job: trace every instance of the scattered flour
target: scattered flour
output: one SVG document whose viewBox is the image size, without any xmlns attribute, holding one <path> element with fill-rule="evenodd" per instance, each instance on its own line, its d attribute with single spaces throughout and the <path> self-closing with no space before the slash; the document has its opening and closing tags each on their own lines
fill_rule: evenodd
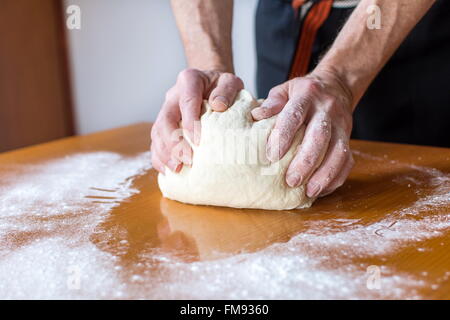
<svg viewBox="0 0 450 320">
<path fill-rule="evenodd" d="M 101 251 L 88 240 L 98 222 L 102 221 L 107 213 L 122 201 L 138 191 L 132 188 L 132 178 L 150 168 L 150 153 L 144 153 L 134 157 L 123 157 L 118 154 L 107 152 L 72 154 L 61 160 L 51 161 L 41 165 L 23 167 L 23 175 L 6 177 L 0 188 L 0 298 L 91 298 L 114 297 L 114 290 L 120 292 L 122 286 L 115 274 L 111 272 L 115 257 Z M 71 281 L 77 277 L 78 272 L 80 276 L 80 289 L 71 289 Z M 99 201 L 92 201 L 102 196 Z"/>
<path fill-rule="evenodd" d="M 115 153 L 97 152 L 74 155 L 38 166 L 25 167 L 21 176 L 7 177 L 0 188 L 0 299 L 19 298 L 67 299 L 90 298 L 136 298 L 251 299 L 321 299 L 342 298 L 346 299 L 377 298 L 420 298 L 419 290 L 426 284 L 421 276 L 395 272 L 381 264 L 380 290 L 367 290 L 367 263 L 354 264 L 350 262 L 355 257 L 363 259 L 394 253 L 403 246 L 443 235 L 450 229 L 450 176 L 435 169 L 396 163 L 428 177 L 424 185 L 412 175 L 399 176 L 394 182 L 405 185 L 414 184 L 422 196 L 411 206 L 391 212 L 378 222 L 368 225 L 361 224 L 359 219 L 337 219 L 312 222 L 307 231 L 299 234 L 286 243 L 274 244 L 260 251 L 235 255 L 211 261 L 185 262 L 158 248 L 149 248 L 141 254 L 140 261 L 133 269 L 133 274 L 124 273 L 116 255 L 99 249 L 90 239 L 95 227 L 104 220 L 115 206 L 139 191 L 133 188 L 133 178 L 150 170 L 149 152 L 132 157 L 123 157 Z M 355 156 L 377 161 L 387 161 L 382 157 L 378 158 L 355 151 Z M 334 268 L 327 265 L 332 259 Z M 448 275 L 441 281 L 448 281 Z"/>
</svg>

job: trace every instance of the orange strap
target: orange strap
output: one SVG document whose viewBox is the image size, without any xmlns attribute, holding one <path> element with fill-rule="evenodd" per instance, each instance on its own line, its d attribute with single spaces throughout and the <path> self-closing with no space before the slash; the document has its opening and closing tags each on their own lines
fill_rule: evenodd
<svg viewBox="0 0 450 320">
<path fill-rule="evenodd" d="M 292 6 L 295 11 L 296 11 L 308 0 L 293 0 L 292 2 Z"/>
<path fill-rule="evenodd" d="M 313 5 L 304 20 L 296 51 L 289 75 L 289 79 L 305 75 L 307 74 L 312 52 L 314 41 L 318 31 L 328 17 L 330 13 L 333 2 L 333 0 L 321 0 L 321 1 Z M 304 0 L 293 0 L 292 7 L 297 11 L 306 1 Z"/>
</svg>

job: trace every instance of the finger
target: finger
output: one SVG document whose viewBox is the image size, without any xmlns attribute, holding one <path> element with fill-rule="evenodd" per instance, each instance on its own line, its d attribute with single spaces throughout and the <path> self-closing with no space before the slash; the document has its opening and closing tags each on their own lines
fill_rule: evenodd
<svg viewBox="0 0 450 320">
<path fill-rule="evenodd" d="M 154 156 L 153 155 L 164 165 L 172 171 L 174 172 L 178 172 L 182 169 L 182 164 L 179 160 L 172 157 L 171 156 L 171 150 L 163 143 L 159 141 L 155 141 L 157 142 L 152 143 L 152 157 Z"/>
<path fill-rule="evenodd" d="M 256 121 L 272 117 L 272 116 L 277 114 L 281 111 L 288 101 L 288 92 L 286 87 L 286 83 L 277 86 L 271 89 L 266 100 L 260 106 L 256 108 L 251 111 L 253 118 Z"/>
<path fill-rule="evenodd" d="M 244 84 L 240 78 L 231 73 L 224 73 L 220 75 L 218 80 L 217 85 L 211 92 L 209 99 L 209 103 L 214 111 L 222 112 L 232 105 L 235 99 L 238 92 L 244 88 Z"/>
<path fill-rule="evenodd" d="M 329 148 L 327 153 L 322 163 L 319 167 L 310 178 L 306 188 L 306 190 L 308 197 L 316 197 L 324 190 L 330 187 L 331 182 L 337 178 L 343 167 L 348 157 L 347 153 L 349 149 L 347 143 L 345 143 L 343 139 L 338 138 L 338 139 L 332 141 Z"/>
<path fill-rule="evenodd" d="M 188 142 L 184 139 L 183 139 L 177 143 L 171 150 L 172 158 L 177 160 L 189 166 L 193 165 L 192 164 L 192 151 L 191 147 Z"/>
<path fill-rule="evenodd" d="M 342 169 L 339 173 L 337 177 L 319 194 L 319 196 L 323 196 L 327 195 L 331 193 L 344 184 L 354 165 L 354 160 L 351 154 L 349 153 L 350 155 L 344 165 Z"/>
<path fill-rule="evenodd" d="M 155 152 L 156 151 L 152 151 L 151 161 L 152 165 L 152 167 L 158 171 L 159 172 L 163 174 L 165 174 L 165 167 L 164 165 L 157 156 Z"/>
<path fill-rule="evenodd" d="M 163 125 L 163 129 L 160 130 L 163 137 L 162 140 L 164 144 L 170 153 L 170 159 L 177 160 L 181 162 L 190 166 L 192 163 L 192 149 L 190 145 L 184 136 L 184 131 L 178 127 L 178 123 L 172 120 L 168 119 L 164 122 L 165 119 L 160 121 L 161 125 Z"/>
<path fill-rule="evenodd" d="M 303 97 L 296 97 L 289 100 L 278 116 L 274 127 L 268 139 L 267 147 L 266 151 L 267 157 L 271 162 L 275 162 L 282 158 L 289 149 L 298 130 L 303 123 L 307 112 L 310 107 L 310 102 Z"/>
<path fill-rule="evenodd" d="M 177 147 L 184 141 L 183 137 L 183 133 L 178 124 L 181 116 L 179 110 L 176 100 L 172 99 L 167 99 L 163 106 L 156 122 L 152 129 L 151 135 L 152 141 L 151 147 L 152 151 L 152 155 L 154 154 L 162 164 L 170 168 L 171 170 L 176 172 L 180 166 L 181 162 L 188 164 L 192 161 L 186 157 L 192 154 L 187 151 L 183 151 L 184 158 L 177 157 L 177 151 L 181 148 Z"/>
<path fill-rule="evenodd" d="M 294 187 L 303 184 L 312 174 L 322 161 L 327 151 L 331 137 L 330 122 L 325 115 L 318 113 L 312 117 L 306 128 L 304 137 L 295 156 L 289 166 L 286 175 L 286 181 L 289 186 Z"/>
<path fill-rule="evenodd" d="M 203 94 L 205 87 L 204 81 L 200 72 L 200 71 L 193 69 L 188 69 L 182 72 L 181 72 L 178 78 L 179 90 L 179 101 L 178 101 L 181 112 L 181 116 L 182 126 L 191 141 L 198 145 L 200 136 L 196 133 L 194 136 L 194 130 L 195 122 L 199 121 L 203 99 Z"/>
</svg>

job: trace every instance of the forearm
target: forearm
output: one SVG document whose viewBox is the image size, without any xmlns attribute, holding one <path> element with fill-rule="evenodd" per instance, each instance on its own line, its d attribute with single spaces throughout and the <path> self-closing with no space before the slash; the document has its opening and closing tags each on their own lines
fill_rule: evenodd
<svg viewBox="0 0 450 320">
<path fill-rule="evenodd" d="M 355 107 L 370 84 L 412 29 L 436 0 L 362 0 L 352 14 L 330 49 L 316 68 L 317 73 L 323 72 L 335 75 L 349 90 L 352 96 L 352 107 Z M 381 10 L 381 29 L 368 29 L 367 22 L 370 16 L 367 10 L 372 5 L 378 6 Z"/>
<path fill-rule="evenodd" d="M 233 4 L 233 0 L 172 0 L 171 3 L 177 24 L 184 46 L 189 67 L 205 70 L 215 70 L 229 72 L 234 72 L 232 54 L 231 28 L 232 24 Z"/>
</svg>

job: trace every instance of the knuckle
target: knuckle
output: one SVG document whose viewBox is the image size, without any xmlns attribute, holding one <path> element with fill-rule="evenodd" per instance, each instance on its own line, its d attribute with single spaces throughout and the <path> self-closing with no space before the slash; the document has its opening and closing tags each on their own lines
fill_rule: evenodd
<svg viewBox="0 0 450 320">
<path fill-rule="evenodd" d="M 300 105 L 293 107 L 292 111 L 291 111 L 289 116 L 293 119 L 292 120 L 296 122 L 297 123 L 301 121 L 303 119 L 304 111 L 303 107 Z"/>
<path fill-rule="evenodd" d="M 339 100 L 334 95 L 328 94 L 324 94 L 323 96 L 323 100 L 325 105 L 328 106 L 329 109 L 337 111 L 341 109 L 341 106 Z"/>
<path fill-rule="evenodd" d="M 172 87 L 166 92 L 165 96 L 165 100 L 168 101 L 172 99 L 176 94 L 176 87 Z"/>
<path fill-rule="evenodd" d="M 310 168 L 313 167 L 314 163 L 314 158 L 313 156 L 308 154 L 304 156 L 301 162 L 302 166 L 306 168 Z"/>
<path fill-rule="evenodd" d="M 268 92 L 268 97 L 272 96 L 277 95 L 280 93 L 281 89 L 279 85 L 277 86 L 276 86 L 270 89 L 269 94 Z"/>
<path fill-rule="evenodd" d="M 241 88 L 245 87 L 244 86 L 243 80 L 239 77 L 235 76 L 235 80 L 237 87 Z"/>
<path fill-rule="evenodd" d="M 224 84 L 224 85 L 227 84 L 234 83 L 237 77 L 234 74 L 230 73 L 222 73 L 220 76 L 220 82 Z"/>
<path fill-rule="evenodd" d="M 183 109 L 191 108 L 195 107 L 194 104 L 195 103 L 196 103 L 198 99 L 194 96 L 190 95 L 185 95 L 181 97 L 179 101 L 180 107 Z"/>
<path fill-rule="evenodd" d="M 308 103 L 308 99 L 306 98 L 300 98 L 302 99 L 298 99 L 292 103 L 288 116 L 294 120 L 294 121 L 298 121 L 302 120 L 305 113 L 305 107 Z"/>
<path fill-rule="evenodd" d="M 289 81 L 290 86 L 294 87 L 295 88 L 299 88 L 300 86 L 305 84 L 305 83 L 309 80 L 302 77 L 297 77 L 290 80 Z"/>
<path fill-rule="evenodd" d="M 243 82 L 240 78 L 235 75 L 231 73 L 223 73 L 221 76 L 221 80 L 223 80 L 224 87 L 228 89 L 234 89 L 238 87 L 243 87 Z"/>
<path fill-rule="evenodd" d="M 303 98 L 295 101 L 292 105 L 292 110 L 301 112 L 302 113 L 304 112 L 305 106 L 308 102 L 307 98 Z"/>
<path fill-rule="evenodd" d="M 183 135 L 183 130 L 180 128 L 176 128 L 178 129 L 174 129 L 168 132 L 168 139 L 167 141 L 173 144 L 178 142 L 182 139 Z"/>
<path fill-rule="evenodd" d="M 171 148 L 170 148 L 164 143 L 160 143 L 159 146 L 159 150 L 160 150 L 162 155 L 166 156 L 170 154 Z"/>
<path fill-rule="evenodd" d="M 320 120 L 319 124 L 318 129 L 320 135 L 326 135 L 330 134 L 331 125 L 331 121 L 329 117 L 325 116 Z"/>
<path fill-rule="evenodd" d="M 322 89 L 323 87 L 319 80 L 313 79 L 307 79 L 304 84 L 307 90 L 309 91 L 316 92 Z"/>
</svg>

